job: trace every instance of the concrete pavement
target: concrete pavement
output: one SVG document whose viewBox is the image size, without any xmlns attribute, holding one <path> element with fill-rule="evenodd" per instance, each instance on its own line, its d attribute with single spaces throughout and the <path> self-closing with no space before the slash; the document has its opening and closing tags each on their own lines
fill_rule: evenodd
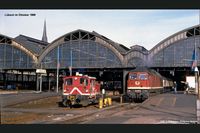
<svg viewBox="0 0 200 133">
<path fill-rule="evenodd" d="M 196 123 L 196 96 L 194 95 L 188 95 L 181 93 L 174 94 L 172 93 L 164 93 L 166 94 L 162 94 L 154 96 L 150 98 L 136 108 L 119 112 L 114 114 L 109 117 L 104 118 L 86 122 L 84 123 L 93 124 L 187 124 L 192 123 L 192 124 Z"/>
</svg>

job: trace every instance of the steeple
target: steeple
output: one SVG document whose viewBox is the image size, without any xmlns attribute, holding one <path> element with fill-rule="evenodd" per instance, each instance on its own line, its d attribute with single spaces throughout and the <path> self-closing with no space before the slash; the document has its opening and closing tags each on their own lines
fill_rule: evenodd
<svg viewBox="0 0 200 133">
<path fill-rule="evenodd" d="M 47 42 L 48 42 L 47 38 L 46 29 L 46 19 L 44 22 L 44 27 L 43 32 L 42 41 Z"/>
</svg>

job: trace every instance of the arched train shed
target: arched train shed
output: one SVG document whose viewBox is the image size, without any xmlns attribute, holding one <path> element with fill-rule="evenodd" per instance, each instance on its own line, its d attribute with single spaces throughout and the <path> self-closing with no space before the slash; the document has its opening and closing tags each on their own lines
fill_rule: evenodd
<svg viewBox="0 0 200 133">
<path fill-rule="evenodd" d="M 197 62 L 197 66 L 199 66 L 200 42 L 200 25 L 197 25 L 178 32 L 168 37 L 156 45 L 149 51 L 143 47 L 138 45 L 133 45 L 130 49 L 121 44 L 117 43 L 94 31 L 91 32 L 79 29 L 68 33 L 56 39 L 50 43 L 22 35 L 13 38 L 0 34 L 0 80 L 1 86 L 21 83 L 25 86 L 23 82 L 32 82 L 32 84 L 38 83 L 38 77 L 35 71 L 39 68 L 46 69 L 47 73 L 43 81 L 48 83 L 51 79 L 50 78 L 51 74 L 55 76 L 58 63 L 59 62 L 60 74 L 67 74 L 68 69 L 71 65 L 75 71 L 84 70 L 85 73 L 94 72 L 97 77 L 101 80 L 108 81 L 118 81 L 122 82 L 123 75 L 123 71 L 145 66 L 159 71 L 167 77 L 182 81 L 186 75 L 191 74 L 191 68 L 193 52 L 196 47 Z M 35 88 L 34 84 L 32 88 Z"/>
</svg>

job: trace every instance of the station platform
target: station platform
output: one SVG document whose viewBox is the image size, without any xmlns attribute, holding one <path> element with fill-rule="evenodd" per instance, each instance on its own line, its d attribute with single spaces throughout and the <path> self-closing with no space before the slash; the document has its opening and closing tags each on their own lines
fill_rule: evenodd
<svg viewBox="0 0 200 133">
<path fill-rule="evenodd" d="M 197 124 L 196 109 L 196 95 L 186 94 L 183 93 L 185 92 L 180 92 L 178 91 L 177 93 L 171 92 L 161 94 L 153 96 L 146 100 L 145 101 L 134 108 L 128 109 L 129 110 L 120 111 L 108 117 L 96 120 L 87 122 L 89 125 L 89 123 L 98 124 Z M 134 103 L 130 103 L 129 106 L 136 104 Z"/>
<path fill-rule="evenodd" d="M 186 93 L 179 91 L 181 92 L 173 93 L 175 92 L 166 93 L 158 95 L 151 97 L 143 103 L 142 104 L 135 112 L 135 113 L 140 112 L 139 118 L 132 120 L 133 123 L 141 123 L 139 122 L 144 123 L 163 124 L 193 124 L 197 122 L 196 111 L 196 101 L 197 97 L 196 95 L 188 94 L 184 94 Z M 131 119 L 126 122 L 131 123 Z"/>
</svg>

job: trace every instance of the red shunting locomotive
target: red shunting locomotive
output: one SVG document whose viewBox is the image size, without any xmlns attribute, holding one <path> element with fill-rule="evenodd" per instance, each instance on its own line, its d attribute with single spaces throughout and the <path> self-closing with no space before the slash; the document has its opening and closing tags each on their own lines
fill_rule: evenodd
<svg viewBox="0 0 200 133">
<path fill-rule="evenodd" d="M 100 84 L 97 82 L 95 77 L 91 77 L 86 75 L 78 74 L 75 75 L 77 76 L 69 76 L 63 77 L 63 90 L 62 99 L 62 103 L 64 106 L 68 106 L 70 107 L 75 104 L 80 104 L 84 106 L 86 106 L 89 104 L 93 103 L 97 103 L 100 97 L 101 97 L 100 92 Z"/>
</svg>

